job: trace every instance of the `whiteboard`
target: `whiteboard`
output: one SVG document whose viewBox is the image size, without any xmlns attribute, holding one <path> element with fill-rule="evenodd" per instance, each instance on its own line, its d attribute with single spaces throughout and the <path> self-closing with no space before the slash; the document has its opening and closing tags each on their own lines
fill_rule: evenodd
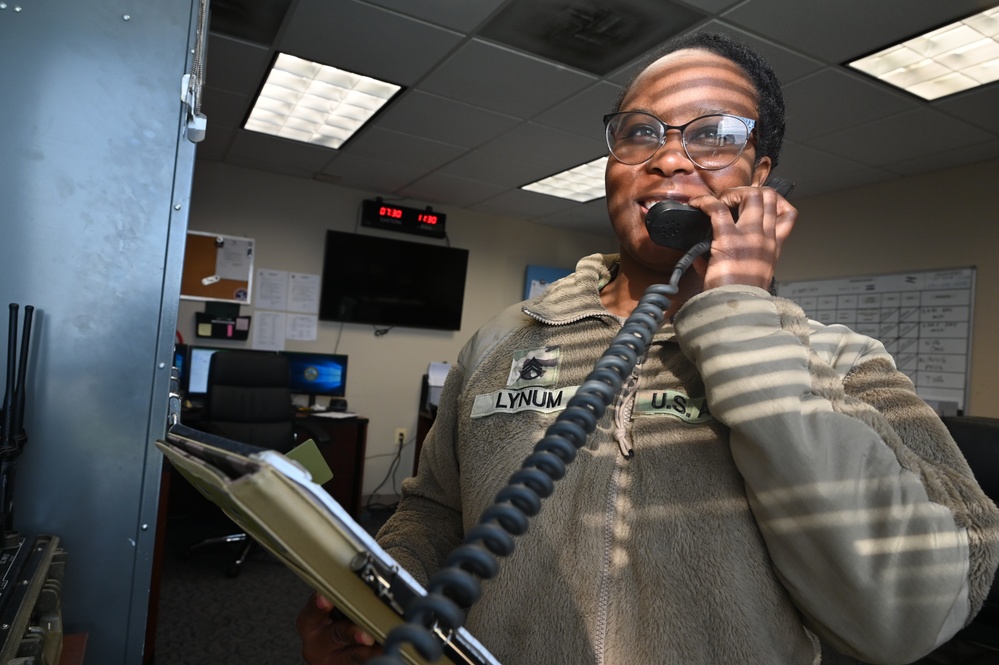
<svg viewBox="0 0 999 665">
<path fill-rule="evenodd" d="M 969 387 L 971 343 L 973 323 L 975 268 L 970 267 L 841 278 L 836 278 L 778 283 L 777 294 L 798 303 L 808 316 L 824 324 L 841 324 L 882 342 L 895 359 L 898 368 L 912 380 L 919 395 L 930 402 L 953 402 L 963 412 Z"/>
</svg>

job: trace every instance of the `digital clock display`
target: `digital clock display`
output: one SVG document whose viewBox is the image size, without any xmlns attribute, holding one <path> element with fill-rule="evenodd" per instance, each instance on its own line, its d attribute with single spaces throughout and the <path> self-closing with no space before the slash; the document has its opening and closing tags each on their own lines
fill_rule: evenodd
<svg viewBox="0 0 999 665">
<path fill-rule="evenodd" d="M 389 204 L 380 199 L 363 201 L 361 222 L 363 226 L 392 230 L 436 237 L 445 237 L 445 223 L 446 215 L 432 210 L 429 206 L 425 209 L 421 209 L 397 205 Z"/>
<path fill-rule="evenodd" d="M 401 219 L 403 216 L 403 210 L 399 208 L 392 207 L 386 206 L 379 206 L 379 216 L 394 219 Z"/>
</svg>

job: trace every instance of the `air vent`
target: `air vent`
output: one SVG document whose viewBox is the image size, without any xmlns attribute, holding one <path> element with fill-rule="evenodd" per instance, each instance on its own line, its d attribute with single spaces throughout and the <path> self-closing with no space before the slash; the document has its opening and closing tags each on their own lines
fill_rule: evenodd
<svg viewBox="0 0 999 665">
<path fill-rule="evenodd" d="M 593 74 L 604 75 L 628 63 L 666 39 L 691 27 L 704 18 L 703 14 L 670 2 L 658 0 L 515 0 L 486 25 L 480 34 L 486 38 Z"/>
</svg>

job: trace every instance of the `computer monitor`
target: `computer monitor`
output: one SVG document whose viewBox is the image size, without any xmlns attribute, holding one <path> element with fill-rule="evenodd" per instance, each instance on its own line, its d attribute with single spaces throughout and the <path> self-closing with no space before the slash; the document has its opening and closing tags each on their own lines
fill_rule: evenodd
<svg viewBox="0 0 999 665">
<path fill-rule="evenodd" d="M 280 353 L 288 358 L 290 373 L 290 393 L 308 396 L 310 404 L 315 404 L 315 396 L 325 396 L 333 398 L 344 398 L 345 393 L 347 370 L 347 355 L 285 351 Z M 182 387 L 187 397 L 195 399 L 207 395 L 210 360 L 214 353 L 232 349 L 228 348 L 189 345 L 183 362 Z"/>
<path fill-rule="evenodd" d="M 212 354 L 221 349 L 214 347 L 206 347 L 189 345 L 183 373 L 183 386 L 186 396 L 201 396 L 207 394 L 209 365 Z"/>
<path fill-rule="evenodd" d="M 294 352 L 286 351 L 282 354 L 288 357 L 291 376 L 291 393 L 309 396 L 311 404 L 316 396 L 326 396 L 334 398 L 345 398 L 348 359 L 346 355 L 303 352 Z"/>
</svg>

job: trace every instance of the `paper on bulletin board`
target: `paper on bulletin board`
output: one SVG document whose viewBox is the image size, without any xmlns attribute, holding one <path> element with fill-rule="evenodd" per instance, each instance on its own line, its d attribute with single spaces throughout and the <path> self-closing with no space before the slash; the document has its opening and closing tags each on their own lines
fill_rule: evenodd
<svg viewBox="0 0 999 665">
<path fill-rule="evenodd" d="M 234 280 L 245 279 L 252 267 L 252 255 L 253 241 L 249 239 L 229 237 L 220 245 L 216 254 L 216 268 L 215 275 L 222 279 L 229 279 Z"/>
</svg>

